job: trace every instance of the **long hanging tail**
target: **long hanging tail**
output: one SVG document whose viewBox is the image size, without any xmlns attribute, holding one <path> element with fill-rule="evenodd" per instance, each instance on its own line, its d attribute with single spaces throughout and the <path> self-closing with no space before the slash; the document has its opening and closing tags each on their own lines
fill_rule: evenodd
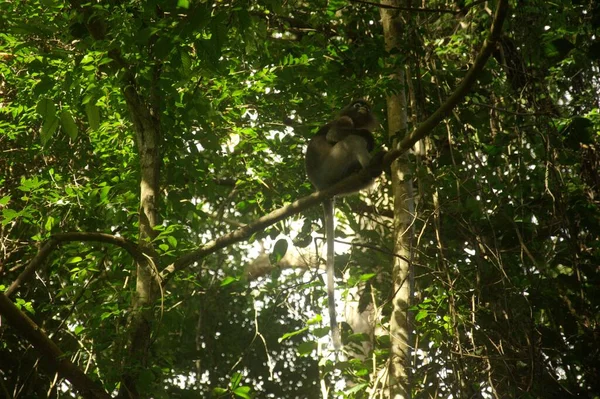
<svg viewBox="0 0 600 399">
<path fill-rule="evenodd" d="M 326 232 L 327 252 L 326 268 L 327 276 L 327 286 L 328 302 L 331 334 L 335 350 L 341 348 L 341 337 L 336 317 L 335 297 L 334 268 L 334 240 L 335 236 L 334 225 L 334 197 L 323 202 Z"/>
</svg>

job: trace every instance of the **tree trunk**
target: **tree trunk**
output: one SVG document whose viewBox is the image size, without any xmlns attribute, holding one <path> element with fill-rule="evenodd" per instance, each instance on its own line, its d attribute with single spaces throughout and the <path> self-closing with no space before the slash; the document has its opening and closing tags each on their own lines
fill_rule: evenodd
<svg viewBox="0 0 600 399">
<path fill-rule="evenodd" d="M 390 339 L 391 343 L 389 379 L 388 383 L 389 397 L 396 399 L 410 398 L 411 390 L 409 365 L 410 365 L 411 332 L 410 319 L 408 313 L 411 295 L 411 281 L 412 277 L 411 264 L 404 259 L 411 259 L 411 227 L 414 211 L 412 182 L 407 157 L 403 155 L 392 163 L 392 185 L 394 196 L 394 253 L 400 256 L 394 257 L 393 272 L 393 308 L 390 323 Z M 395 73 L 398 84 L 398 92 L 387 97 L 388 132 L 393 141 L 392 147 L 396 148 L 400 138 L 407 133 L 407 109 L 405 89 L 405 75 L 403 69 L 399 68 Z M 394 49 L 401 50 L 400 39 L 403 34 L 403 23 L 398 10 L 381 8 L 380 12 L 382 20 L 386 50 L 390 51 Z M 400 6 L 400 0 L 382 0 L 382 4 L 394 6 Z"/>
<path fill-rule="evenodd" d="M 132 305 L 132 312 L 129 328 L 131 335 L 128 351 L 129 355 L 124 361 L 122 382 L 118 398 L 136 398 L 144 395 L 138 391 L 138 383 L 140 372 L 146 369 L 149 363 L 148 354 L 150 348 L 152 327 L 154 319 L 154 304 L 158 291 L 159 282 L 158 271 L 158 257 L 153 248 L 152 241 L 156 234 L 153 228 L 158 224 L 158 208 L 160 155 L 159 146 L 160 133 L 158 116 L 143 102 L 134 88 L 130 85 L 124 91 L 125 98 L 130 112 L 136 136 L 141 170 L 139 224 L 139 247 L 145 254 L 152 254 L 143 261 L 138 261 L 136 268 L 136 289 Z"/>
</svg>

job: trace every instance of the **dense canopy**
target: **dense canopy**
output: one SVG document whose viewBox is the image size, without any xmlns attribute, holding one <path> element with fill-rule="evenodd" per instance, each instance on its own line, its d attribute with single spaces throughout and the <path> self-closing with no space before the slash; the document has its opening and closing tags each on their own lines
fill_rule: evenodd
<svg viewBox="0 0 600 399">
<path fill-rule="evenodd" d="M 600 390 L 600 3 L 593 0 L 430 0 L 330 0 L 8 1 L 0 4 L 0 293 L 0 396 L 10 398 L 120 397 L 125 398 L 319 398 L 438 398 L 599 398 Z M 323 270 L 323 227 L 319 202 L 332 192 L 306 198 L 314 191 L 305 177 L 303 158 L 308 139 L 353 98 L 368 98 L 378 119 L 377 147 L 389 150 L 385 170 L 370 190 L 337 201 L 337 307 L 342 323 L 344 350 L 336 355 L 330 344 Z"/>
</svg>

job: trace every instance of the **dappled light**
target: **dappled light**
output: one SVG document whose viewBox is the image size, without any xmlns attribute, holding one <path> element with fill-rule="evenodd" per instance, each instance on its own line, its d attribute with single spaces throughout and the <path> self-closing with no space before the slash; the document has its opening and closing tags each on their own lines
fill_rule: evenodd
<svg viewBox="0 0 600 399">
<path fill-rule="evenodd" d="M 597 398 L 600 391 L 600 268 L 600 7 L 596 1 L 425 1 L 378 0 L 90 2 L 44 0 L 0 2 L 0 397 L 15 398 L 491 398 Z M 372 165 L 348 165 L 350 177 L 316 192 L 306 176 L 304 158 L 309 142 L 328 121 L 339 121 L 337 134 L 349 128 L 338 112 L 349 104 L 369 104 L 369 150 L 386 150 Z M 333 319 L 337 318 L 342 346 L 337 351 L 332 340 L 325 268 L 325 225 L 320 204 L 336 195 Z M 325 135 L 321 144 L 334 147 L 341 139 Z M 340 196 L 373 180 L 373 184 L 358 194 Z M 349 121 L 357 136 L 356 116 Z"/>
</svg>

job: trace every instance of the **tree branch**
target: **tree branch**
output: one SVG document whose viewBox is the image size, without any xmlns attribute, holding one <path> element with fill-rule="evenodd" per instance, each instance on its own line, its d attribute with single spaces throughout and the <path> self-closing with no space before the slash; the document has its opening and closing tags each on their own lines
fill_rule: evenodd
<svg viewBox="0 0 600 399">
<path fill-rule="evenodd" d="M 4 293 L 8 297 L 12 295 L 18 288 L 21 285 L 26 281 L 30 279 L 34 272 L 41 265 L 42 265 L 51 252 L 55 249 L 58 244 L 56 240 L 51 239 L 46 242 L 38 252 L 21 273 Z"/>
<path fill-rule="evenodd" d="M 47 337 L 43 330 L 28 317 L 4 294 L 0 292 L 0 314 L 41 353 L 44 359 L 44 364 L 48 364 L 51 373 L 58 372 L 61 377 L 68 379 L 75 389 L 85 398 L 94 398 L 107 399 L 111 397 L 104 391 L 100 385 L 90 379 L 85 373 L 69 360 L 67 355 L 61 351 L 57 345 Z"/>
<path fill-rule="evenodd" d="M 138 246 L 125 238 L 103 233 L 85 232 L 71 232 L 69 233 L 61 233 L 53 235 L 49 240 L 45 242 L 39 251 L 22 272 L 5 292 L 5 296 L 9 297 L 25 282 L 29 280 L 35 271 L 45 262 L 47 258 L 60 243 L 75 241 L 91 241 L 112 244 L 120 247 L 124 249 L 137 261 L 145 259 L 144 253 L 138 249 Z"/>
</svg>

